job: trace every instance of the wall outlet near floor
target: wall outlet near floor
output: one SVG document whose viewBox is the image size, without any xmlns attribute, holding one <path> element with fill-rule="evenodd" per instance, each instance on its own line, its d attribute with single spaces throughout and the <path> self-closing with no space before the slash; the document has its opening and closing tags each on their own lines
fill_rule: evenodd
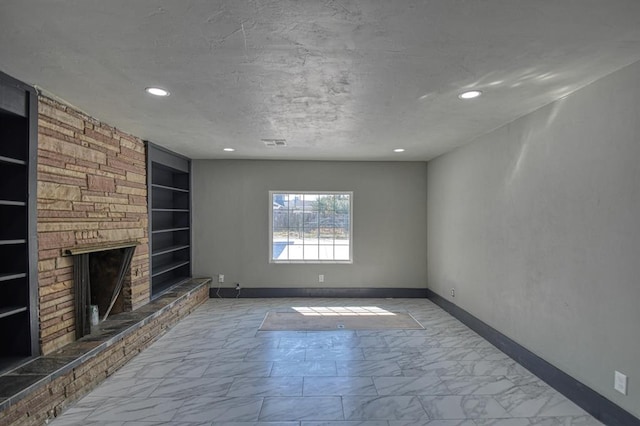
<svg viewBox="0 0 640 426">
<path fill-rule="evenodd" d="M 218 277 L 218 283 L 224 283 L 224 278 L 225 278 L 224 274 L 219 274 Z"/>
<path fill-rule="evenodd" d="M 319 283 L 323 283 L 324 281 L 324 274 L 319 274 L 318 277 L 318 281 Z"/>
<path fill-rule="evenodd" d="M 451 290 L 451 297 L 455 297 L 455 290 L 453 287 Z"/>
<path fill-rule="evenodd" d="M 614 378 L 614 389 L 623 394 L 623 395 L 627 395 L 627 376 L 617 371 L 615 371 Z"/>
</svg>

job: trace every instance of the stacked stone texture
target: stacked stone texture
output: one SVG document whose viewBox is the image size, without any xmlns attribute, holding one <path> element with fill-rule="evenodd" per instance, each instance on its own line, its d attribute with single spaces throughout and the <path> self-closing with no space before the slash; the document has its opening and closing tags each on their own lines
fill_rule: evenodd
<svg viewBox="0 0 640 426">
<path fill-rule="evenodd" d="M 138 241 L 130 272 L 125 279 L 124 298 L 125 309 L 135 309 L 149 301 L 149 271 L 147 199 L 145 146 L 142 140 L 122 132 L 55 100 L 39 96 L 38 136 L 38 260 L 40 333 L 42 352 L 47 354 L 75 340 L 75 329 L 73 309 L 73 258 L 64 255 L 64 250 L 74 247 L 131 241 Z"/>
</svg>

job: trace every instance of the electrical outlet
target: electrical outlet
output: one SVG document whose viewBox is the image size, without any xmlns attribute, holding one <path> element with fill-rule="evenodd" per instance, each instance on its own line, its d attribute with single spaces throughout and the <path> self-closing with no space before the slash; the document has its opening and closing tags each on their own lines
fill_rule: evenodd
<svg viewBox="0 0 640 426">
<path fill-rule="evenodd" d="M 219 274 L 218 277 L 218 282 L 220 283 L 224 283 L 225 276 L 223 275 L 225 274 Z"/>
<path fill-rule="evenodd" d="M 319 283 L 323 283 L 324 281 L 324 274 L 319 274 L 318 277 L 318 281 Z"/>
<path fill-rule="evenodd" d="M 624 395 L 627 395 L 627 376 L 617 371 L 615 371 L 614 376 L 614 389 Z"/>
<path fill-rule="evenodd" d="M 451 290 L 451 297 L 455 297 L 455 290 L 453 287 Z"/>
</svg>

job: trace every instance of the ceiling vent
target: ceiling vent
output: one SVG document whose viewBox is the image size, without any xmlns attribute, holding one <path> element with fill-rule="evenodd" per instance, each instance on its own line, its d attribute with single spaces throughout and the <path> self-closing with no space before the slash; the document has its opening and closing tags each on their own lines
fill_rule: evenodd
<svg viewBox="0 0 640 426">
<path fill-rule="evenodd" d="M 266 147 L 273 148 L 284 147 L 288 146 L 285 139 L 261 139 L 264 143 Z"/>
</svg>

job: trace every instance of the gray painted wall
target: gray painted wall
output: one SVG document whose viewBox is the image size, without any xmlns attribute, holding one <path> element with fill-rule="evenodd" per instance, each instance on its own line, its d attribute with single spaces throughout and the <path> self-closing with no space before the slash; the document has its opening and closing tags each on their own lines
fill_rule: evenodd
<svg viewBox="0 0 640 426">
<path fill-rule="evenodd" d="M 194 274 L 210 276 L 225 274 L 225 287 L 232 287 L 235 281 L 246 287 L 379 287 L 426 288 L 426 163 L 358 162 L 330 162 L 195 160 L 193 164 L 193 183 Z M 316 264 L 269 264 L 269 190 L 296 191 L 353 191 L 353 264 L 320 265 Z M 318 283 L 318 274 L 325 274 L 325 283 Z"/>
<path fill-rule="evenodd" d="M 428 163 L 428 287 L 432 289 L 637 416 L 640 410 L 640 62 L 613 74 L 557 102 L 524 117 L 481 138 L 472 144 Z M 629 375 L 628 397 L 612 390 L 615 369 Z M 456 298 L 450 296 L 450 288 L 456 288 Z"/>
</svg>

